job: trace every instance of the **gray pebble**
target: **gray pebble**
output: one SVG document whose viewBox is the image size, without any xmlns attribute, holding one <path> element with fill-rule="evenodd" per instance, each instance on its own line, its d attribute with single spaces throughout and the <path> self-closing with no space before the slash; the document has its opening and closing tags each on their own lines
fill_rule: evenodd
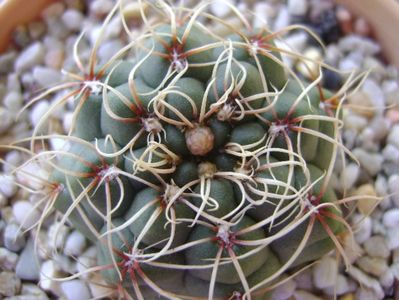
<svg viewBox="0 0 399 300">
<path fill-rule="evenodd" d="M 3 170 L 5 174 L 9 173 L 14 170 L 16 166 L 20 165 L 22 163 L 22 159 L 21 155 L 19 151 L 14 150 L 9 152 L 5 155 L 5 162 L 3 166 Z"/>
<path fill-rule="evenodd" d="M 322 289 L 334 286 L 336 283 L 337 276 L 338 272 L 338 264 L 336 260 L 331 257 L 327 256 L 324 256 L 318 264 L 314 266 L 313 271 L 313 281 L 316 288 Z"/>
<path fill-rule="evenodd" d="M 5 75 L 9 73 L 13 68 L 15 60 L 17 56 L 17 52 L 13 51 L 9 51 L 5 53 L 0 55 L 0 73 L 1 75 Z"/>
<path fill-rule="evenodd" d="M 373 257 L 377 257 L 388 258 L 390 255 L 390 250 L 389 250 L 384 237 L 380 235 L 375 235 L 366 240 L 364 244 L 364 248 L 368 255 L 372 256 Z"/>
<path fill-rule="evenodd" d="M 359 161 L 361 166 L 366 170 L 369 175 L 374 176 L 378 174 L 382 168 L 383 158 L 380 154 L 376 153 L 370 153 L 365 150 L 361 148 L 357 148 L 352 151 L 355 156 Z"/>
<path fill-rule="evenodd" d="M 337 295 L 343 295 L 356 290 L 357 285 L 349 278 L 341 274 L 338 274 L 337 276 L 335 285 L 331 287 L 325 288 L 323 291 L 327 294 L 332 296 Z"/>
<path fill-rule="evenodd" d="M 393 250 L 399 248 L 399 230 L 396 228 L 390 228 L 387 230 L 386 239 L 387 247 L 391 250 Z"/>
<path fill-rule="evenodd" d="M 392 200 L 397 207 L 399 207 L 399 176 L 397 173 L 392 175 L 388 178 L 388 192 L 389 190 L 391 200 Z"/>
<path fill-rule="evenodd" d="M 398 148 L 399 148 L 399 124 L 396 124 L 392 126 L 389 134 L 387 138 L 387 142 L 393 145 Z"/>
<path fill-rule="evenodd" d="M 40 87 L 48 88 L 60 83 L 62 78 L 62 76 L 60 72 L 51 68 L 44 67 L 40 66 L 35 66 L 33 69 L 33 77 Z"/>
<path fill-rule="evenodd" d="M 11 271 L 15 270 L 18 258 L 18 255 L 12 252 L 5 248 L 0 247 L 0 268 L 5 269 L 3 270 Z"/>
<path fill-rule="evenodd" d="M 91 298 L 90 291 L 86 284 L 83 281 L 79 280 L 72 280 L 70 281 L 62 282 L 60 286 L 65 299 L 70 300 L 84 300 L 89 299 Z"/>
<path fill-rule="evenodd" d="M 294 299 L 297 300 L 322 300 L 322 298 L 316 296 L 307 291 L 303 290 L 296 290 L 294 294 Z"/>
<path fill-rule="evenodd" d="M 374 300 L 381 299 L 384 297 L 384 293 L 382 288 L 378 281 L 375 279 L 367 275 L 359 269 L 355 267 L 352 267 L 348 269 L 348 274 L 356 281 L 357 281 L 362 288 L 357 290 L 357 292 L 367 290 L 372 291 L 374 298 L 356 298 L 359 299 L 367 299 Z"/>
<path fill-rule="evenodd" d="M 398 228 L 399 226 L 399 208 L 394 208 L 390 210 L 389 210 L 384 213 L 382 221 L 385 226 L 391 228 Z"/>
<path fill-rule="evenodd" d="M 389 268 L 384 274 L 383 273 L 379 279 L 379 281 L 380 283 L 383 288 L 388 288 L 392 287 L 395 279 L 394 275 L 391 269 Z"/>
<path fill-rule="evenodd" d="M 18 294 L 21 288 L 21 282 L 19 278 L 14 274 L 10 272 L 4 271 L 0 273 L 0 296 L 6 296 L 8 297 L 13 296 Z"/>
<path fill-rule="evenodd" d="M 34 243 L 32 239 L 30 239 L 21 254 L 18 262 L 16 266 L 16 273 L 19 278 L 23 280 L 30 280 L 28 281 L 38 280 L 40 276 L 40 268 L 38 264 L 38 258 L 34 250 Z"/>
<path fill-rule="evenodd" d="M 18 297 L 31 297 L 28 299 L 29 298 L 14 299 L 17 300 L 48 300 L 48 297 L 45 292 L 40 289 L 36 284 L 24 283 L 22 286 L 21 292 L 21 296 Z"/>
<path fill-rule="evenodd" d="M 14 91 L 20 93 L 22 92 L 21 85 L 19 78 L 19 75 L 16 73 L 12 73 L 7 76 L 7 89 L 9 92 Z"/>
<path fill-rule="evenodd" d="M 308 7 L 308 1 L 306 0 L 288 0 L 287 4 L 289 13 L 292 15 L 297 16 L 303 16 L 307 13 Z"/>
<path fill-rule="evenodd" d="M 356 182 L 358 178 L 360 170 L 360 167 L 355 163 L 349 163 L 342 172 L 340 178 L 343 189 L 347 190 L 352 188 Z"/>
<path fill-rule="evenodd" d="M 399 148 L 391 144 L 387 144 L 383 150 L 382 153 L 383 156 L 386 161 L 389 161 L 393 163 L 399 163 Z"/>
<path fill-rule="evenodd" d="M 379 115 L 382 115 L 385 109 L 385 97 L 379 83 L 375 82 L 375 81 L 370 79 L 366 79 L 363 84 L 361 89 L 369 95 L 374 107 L 373 107 Z"/>
<path fill-rule="evenodd" d="M 8 130 L 13 123 L 13 117 L 10 112 L 6 109 L 4 107 L 0 106 L 0 134 L 3 134 L 8 131 Z"/>
<path fill-rule="evenodd" d="M 375 290 L 367 288 L 362 287 L 357 290 L 355 296 L 356 298 L 354 299 L 369 300 L 381 300 L 385 297 L 380 293 L 377 293 Z M 382 292 L 383 294 L 383 291 Z"/>
<path fill-rule="evenodd" d="M 4 105 L 8 110 L 14 114 L 16 114 L 21 110 L 23 103 L 23 97 L 20 93 L 13 91 L 12 91 L 8 93 L 3 100 Z"/>
<path fill-rule="evenodd" d="M 45 54 L 45 50 L 43 44 L 39 42 L 35 42 L 22 52 L 20 54 L 16 60 L 15 63 L 15 70 L 18 72 L 22 72 L 27 70 L 38 64 L 41 64 L 43 60 Z"/>
<path fill-rule="evenodd" d="M 0 193 L 2 193 L 5 197 L 10 198 L 15 195 L 16 191 L 17 191 L 17 187 L 15 183 L 15 179 L 13 175 L 0 174 Z"/>
<path fill-rule="evenodd" d="M 338 43 L 339 46 L 342 51 L 347 52 L 351 52 L 355 49 L 365 55 L 371 56 L 378 53 L 380 50 L 380 46 L 375 42 L 369 39 L 365 39 L 365 38 L 358 35 L 352 34 L 341 38 Z"/>
<path fill-rule="evenodd" d="M 355 235 L 355 239 L 360 245 L 371 237 L 372 229 L 372 222 L 371 218 L 367 216 L 362 216 L 357 214 L 353 216 L 353 220 L 356 230 Z"/>
<path fill-rule="evenodd" d="M 84 20 L 84 16 L 83 15 L 80 11 L 73 9 L 67 9 L 63 14 L 61 18 L 64 24 L 69 30 L 74 31 L 80 31 Z"/>
<path fill-rule="evenodd" d="M 86 246 L 86 240 L 84 236 L 80 232 L 75 230 L 67 237 L 66 242 L 64 248 L 64 254 L 70 256 L 77 256 L 81 255 L 83 251 Z"/>
<path fill-rule="evenodd" d="M 274 23 L 273 30 L 276 31 L 280 30 L 289 25 L 290 21 L 290 15 L 286 7 L 281 7 L 277 16 Z"/>
<path fill-rule="evenodd" d="M 291 298 L 295 291 L 296 287 L 296 283 L 294 280 L 290 279 L 289 280 L 276 287 L 276 288 L 273 292 L 271 299 L 272 300 L 283 300 Z"/>
<path fill-rule="evenodd" d="M 363 271 L 376 277 L 380 277 L 381 276 L 386 272 L 388 271 L 388 265 L 386 259 L 379 257 L 361 256 L 356 262 L 360 269 L 364 270 Z"/>
<path fill-rule="evenodd" d="M 24 237 L 21 233 L 17 224 L 13 223 L 9 223 L 5 228 L 4 233 L 4 245 L 7 249 L 11 251 L 16 252 L 20 251 L 25 245 L 25 241 L 26 242 Z"/>
</svg>

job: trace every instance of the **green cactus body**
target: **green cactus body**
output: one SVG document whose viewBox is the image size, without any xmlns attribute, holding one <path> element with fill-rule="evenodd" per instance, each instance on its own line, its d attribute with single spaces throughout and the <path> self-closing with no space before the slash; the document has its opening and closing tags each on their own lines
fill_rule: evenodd
<svg viewBox="0 0 399 300">
<path fill-rule="evenodd" d="M 310 83 L 299 84 L 296 78 L 289 77 L 274 40 L 278 38 L 265 29 L 234 30 L 228 39 L 212 35 L 194 17 L 172 22 L 159 22 L 134 45 L 136 57 L 132 59 L 117 59 L 102 71 L 101 88 L 95 92 L 88 90 L 77 97 L 73 131 L 68 138 L 70 147 L 57 155 L 50 181 L 61 186 L 54 207 L 65 214 L 84 235 L 97 243 L 98 261 L 107 284 L 122 288 L 135 299 L 184 299 L 189 296 L 207 298 L 211 295 L 217 299 L 269 299 L 272 292 L 268 287 L 279 282 L 286 271 L 313 261 L 334 248 L 335 240 L 329 235 L 343 232 L 342 215 L 329 179 L 339 140 L 336 111 L 324 101 L 334 96 L 317 85 L 306 93 L 302 92 Z M 293 264 L 284 266 L 292 258 Z M 306 233 L 309 237 L 302 243 Z"/>
</svg>

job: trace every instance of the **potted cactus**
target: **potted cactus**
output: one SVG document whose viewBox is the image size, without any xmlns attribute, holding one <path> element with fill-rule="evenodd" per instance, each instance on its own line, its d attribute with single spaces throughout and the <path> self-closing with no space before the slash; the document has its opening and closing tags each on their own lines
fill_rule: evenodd
<svg viewBox="0 0 399 300">
<path fill-rule="evenodd" d="M 194 9 L 175 8 L 161 2 L 156 5 L 145 3 L 151 13 L 163 16 L 151 21 L 143 7 L 144 33 L 114 55 L 110 61 L 99 65 L 96 60 L 97 44 L 93 49 L 88 66 L 83 66 L 76 47 L 75 59 L 83 75 L 72 75 L 73 81 L 50 89 L 32 101 L 37 103 L 42 97 L 61 89 L 69 89 L 67 95 L 56 103 L 43 118 L 30 138 L 32 159 L 39 162 L 49 175 L 39 179 L 45 205 L 39 224 L 54 210 L 62 214 L 61 223 L 69 222 L 97 246 L 99 266 L 87 271 L 100 272 L 105 284 L 127 299 L 268 299 L 276 286 L 284 282 L 288 272 L 300 270 L 335 248 L 341 251 L 340 236 L 348 231 L 341 205 L 355 198 L 339 200 L 329 181 L 337 152 L 344 149 L 340 142 L 340 111 L 344 93 L 358 79 L 351 76 L 340 91 L 333 93 L 320 87 L 323 62 L 315 62 L 321 67 L 318 75 L 310 82 L 299 78 L 282 60 L 282 54 L 305 60 L 300 54 L 280 49 L 275 42 L 282 33 L 272 33 L 266 28 L 252 28 L 242 15 L 234 10 L 243 24 L 242 28 L 235 28 L 205 11 L 210 3 L 201 3 Z M 55 136 L 66 141 L 63 150 L 41 149 L 37 154 L 33 151 L 37 143 L 43 144 L 53 135 L 40 135 L 41 127 L 53 110 L 72 99 L 75 107 L 70 133 Z M 223 25 L 230 30 L 229 36 L 219 36 L 206 26 L 209 21 Z M 118 3 L 104 23 L 104 28 L 122 4 Z M 135 54 L 134 59 L 124 58 L 129 51 Z"/>
</svg>

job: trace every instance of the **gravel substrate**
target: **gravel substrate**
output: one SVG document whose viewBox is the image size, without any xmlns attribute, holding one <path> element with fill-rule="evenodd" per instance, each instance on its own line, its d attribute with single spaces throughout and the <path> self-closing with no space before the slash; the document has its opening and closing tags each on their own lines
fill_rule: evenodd
<svg viewBox="0 0 399 300">
<path fill-rule="evenodd" d="M 328 64 L 342 71 L 342 76 L 327 71 L 323 82 L 325 86 L 334 89 L 344 82 L 349 71 L 355 69 L 359 72 L 371 71 L 358 90 L 350 94 L 344 106 L 343 144 L 351 151 L 361 165 L 349 158 L 338 157 L 333 183 L 337 192 L 348 197 L 365 195 L 352 208 L 350 220 L 354 227 L 354 240 L 349 236 L 342 241 L 352 266 L 347 270 L 335 253 L 325 257 L 317 264 L 280 286 L 274 294 L 274 300 L 292 299 L 303 300 L 334 299 L 334 295 L 341 300 L 359 299 L 364 300 L 399 299 L 397 284 L 399 276 L 399 77 L 397 69 L 382 62 L 381 50 L 377 42 L 368 37 L 370 30 L 362 19 L 350 21 L 350 14 L 342 8 L 333 7 L 331 1 L 299 0 L 242 1 L 238 4 L 231 0 L 241 11 L 248 7 L 255 12 L 254 24 L 267 23 L 272 30 L 278 30 L 295 22 L 309 26 L 318 33 L 326 44 L 324 52 L 305 32 L 298 30 L 286 35 L 280 47 L 292 47 L 307 56 L 316 59 L 324 58 Z M 41 229 L 25 232 L 39 220 L 43 204 L 39 204 L 40 196 L 19 188 L 15 183 L 15 178 L 30 184 L 38 184 L 25 175 L 24 171 L 38 173 L 38 166 L 33 162 L 12 174 L 13 167 L 21 164 L 27 158 L 19 151 L 1 148 L 0 156 L 4 161 L 0 175 L 0 299 L 55 299 L 82 300 L 100 296 L 111 292 L 97 284 L 101 280 L 97 276 L 85 275 L 71 281 L 51 281 L 50 277 L 63 277 L 82 271 L 96 264 L 96 250 L 84 236 L 69 226 L 61 225 L 57 216 L 45 221 Z M 52 5 L 43 12 L 43 20 L 18 28 L 13 37 L 14 45 L 0 57 L 0 146 L 30 136 L 32 128 L 39 124 L 40 119 L 65 92 L 52 94 L 21 112 L 22 107 L 39 92 L 67 79 L 59 70 L 78 72 L 72 56 L 73 45 L 83 28 L 85 32 L 79 50 L 83 63 L 88 60 L 90 50 L 99 34 L 102 20 L 115 2 L 111 0 L 69 0 Z M 107 61 L 126 41 L 121 22 L 114 17 L 104 33 L 104 40 L 98 51 L 99 63 Z M 62 133 L 70 129 L 72 100 L 66 106 L 55 111 L 48 124 L 40 129 L 41 133 L 51 132 Z M 216 0 L 209 9 L 219 17 L 236 22 L 225 2 Z M 133 3 L 124 12 L 132 26 L 138 24 L 138 5 Z M 309 74 L 301 63 L 286 59 L 305 79 Z M 50 138 L 52 149 L 59 149 L 64 145 L 62 140 Z M 38 248 L 34 247 L 34 237 L 38 237 Z"/>
</svg>

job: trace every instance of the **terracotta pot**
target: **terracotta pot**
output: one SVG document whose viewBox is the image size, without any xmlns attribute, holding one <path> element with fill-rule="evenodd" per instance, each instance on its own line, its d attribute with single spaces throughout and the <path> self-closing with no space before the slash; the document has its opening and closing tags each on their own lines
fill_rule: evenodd
<svg viewBox="0 0 399 300">
<path fill-rule="evenodd" d="M 44 8 L 50 4 L 55 2 L 57 0 L 4 0 L 0 5 L 0 52 L 4 51 L 7 47 L 9 43 L 9 39 L 12 32 L 15 28 L 19 25 L 25 24 L 39 17 L 41 12 Z"/>
</svg>

